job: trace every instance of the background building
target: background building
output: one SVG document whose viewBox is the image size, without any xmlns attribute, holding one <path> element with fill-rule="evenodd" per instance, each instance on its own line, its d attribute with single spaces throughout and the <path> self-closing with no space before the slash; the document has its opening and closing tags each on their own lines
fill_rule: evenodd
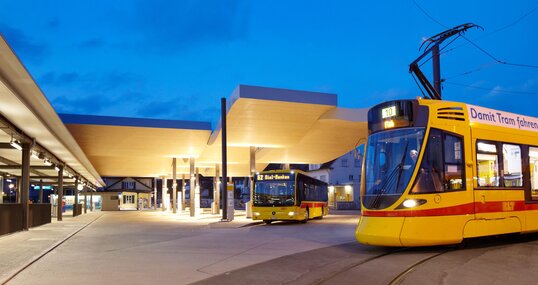
<svg viewBox="0 0 538 285">
<path fill-rule="evenodd" d="M 321 164 L 312 164 L 308 165 L 308 175 L 312 177 L 328 183 L 329 185 L 329 205 L 335 206 L 334 202 L 337 202 L 336 208 L 341 209 L 355 209 L 360 207 L 360 186 L 362 165 L 362 161 L 359 150 L 353 150 L 334 160 Z"/>
</svg>

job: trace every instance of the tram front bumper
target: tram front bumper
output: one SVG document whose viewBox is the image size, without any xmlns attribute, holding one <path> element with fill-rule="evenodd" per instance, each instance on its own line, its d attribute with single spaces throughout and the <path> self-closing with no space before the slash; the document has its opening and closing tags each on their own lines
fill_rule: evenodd
<svg viewBox="0 0 538 285">
<path fill-rule="evenodd" d="M 402 246 L 400 238 L 401 231 L 404 223 L 405 217 L 379 217 L 361 216 L 358 225 L 355 235 L 358 242 L 369 245 L 384 246 Z"/>
</svg>

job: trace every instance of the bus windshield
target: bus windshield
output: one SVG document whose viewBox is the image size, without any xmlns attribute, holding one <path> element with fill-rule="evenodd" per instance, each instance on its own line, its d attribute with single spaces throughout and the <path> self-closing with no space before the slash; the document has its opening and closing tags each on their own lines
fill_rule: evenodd
<svg viewBox="0 0 538 285">
<path fill-rule="evenodd" d="M 410 181 L 413 172 L 417 163 L 418 156 L 424 138 L 425 128 L 404 128 L 385 131 L 373 134 L 368 139 L 368 144 L 366 153 L 365 176 L 365 188 L 363 204 L 367 207 L 373 209 L 383 209 L 393 204 L 401 195 Z"/>
<path fill-rule="evenodd" d="M 254 206 L 292 206 L 295 204 L 294 181 L 259 181 L 255 183 L 254 196 Z"/>
</svg>

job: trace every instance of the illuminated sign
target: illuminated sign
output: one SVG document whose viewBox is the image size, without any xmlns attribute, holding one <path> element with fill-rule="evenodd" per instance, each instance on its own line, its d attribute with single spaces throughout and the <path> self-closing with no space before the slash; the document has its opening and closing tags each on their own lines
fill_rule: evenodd
<svg viewBox="0 0 538 285">
<path fill-rule="evenodd" d="M 289 174 L 285 174 L 285 173 L 283 174 L 258 174 L 256 177 L 258 181 L 263 181 L 280 180 L 289 180 L 291 179 L 291 175 Z"/>
<path fill-rule="evenodd" d="M 474 122 L 492 125 L 495 126 L 505 127 L 517 129 L 538 132 L 538 118 L 529 117 L 507 112 L 495 110 L 477 106 L 467 105 L 467 110 L 468 108 L 470 122 Z"/>
<path fill-rule="evenodd" d="M 392 117 L 396 116 L 396 106 L 390 106 L 392 107 L 383 108 L 382 111 L 382 117 L 383 119 Z"/>
<path fill-rule="evenodd" d="M 385 121 L 384 124 L 384 128 L 392 128 L 396 125 L 395 124 L 393 120 L 387 120 L 389 121 Z"/>
</svg>

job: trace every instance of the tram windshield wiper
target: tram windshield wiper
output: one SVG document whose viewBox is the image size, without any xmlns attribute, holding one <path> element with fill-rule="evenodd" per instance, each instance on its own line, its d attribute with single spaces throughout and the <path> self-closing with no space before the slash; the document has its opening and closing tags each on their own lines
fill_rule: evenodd
<svg viewBox="0 0 538 285">
<path fill-rule="evenodd" d="M 394 184 L 391 184 L 395 181 L 394 178 L 398 174 L 396 182 L 396 187 L 398 187 L 402 172 L 408 147 L 409 143 L 410 142 L 407 142 L 404 148 L 404 152 L 402 154 L 402 158 L 399 164 L 396 165 L 389 173 L 389 174 L 383 184 L 379 185 L 377 193 L 379 191 L 372 201 L 368 207 L 373 208 L 377 207 L 381 196 L 384 195 L 388 188 Z"/>
</svg>

